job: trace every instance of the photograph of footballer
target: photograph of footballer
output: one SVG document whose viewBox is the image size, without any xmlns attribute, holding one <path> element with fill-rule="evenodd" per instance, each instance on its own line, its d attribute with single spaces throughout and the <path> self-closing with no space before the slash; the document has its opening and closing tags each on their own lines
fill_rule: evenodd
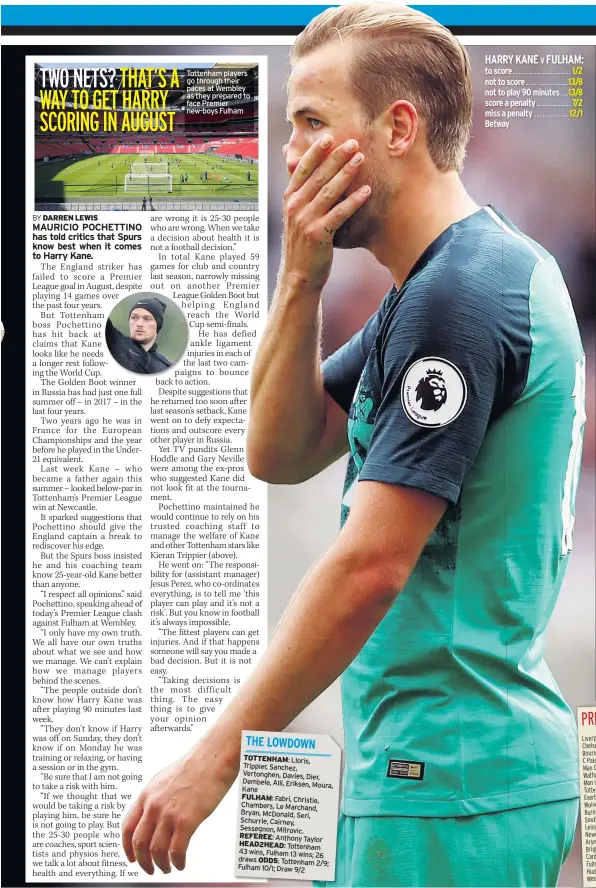
<svg viewBox="0 0 596 888">
<path fill-rule="evenodd" d="M 113 358 L 124 368 L 138 374 L 152 374 L 166 370 L 180 357 L 186 347 L 187 335 L 187 325 L 182 313 L 171 301 L 152 293 L 139 293 L 125 298 L 112 311 L 106 322 L 105 334 L 107 346 Z M 168 325 L 164 330 L 165 314 L 169 306 Z M 121 331 L 126 327 L 127 333 Z M 160 352 L 165 351 L 168 356 Z"/>
<path fill-rule="evenodd" d="M 299 36 L 292 49 L 286 106 L 292 133 L 283 153 L 289 181 L 283 199 L 283 249 L 275 296 L 252 371 L 247 460 L 252 475 L 274 484 L 293 485 L 309 479 L 348 453 L 340 533 L 298 590 L 256 669 L 206 735 L 182 758 L 155 776 L 133 804 L 122 823 L 125 855 L 150 874 L 184 868 L 189 839 L 227 793 L 238 773 L 241 730 L 281 730 L 340 675 L 346 760 L 334 881 L 318 885 L 438 888 L 554 886 L 574 838 L 579 790 L 576 722 L 544 659 L 544 638 L 570 558 L 585 414 L 585 356 L 567 286 L 553 256 L 492 205 L 478 206 L 460 180 L 470 131 L 473 98 L 468 53 L 447 29 L 420 12 L 388 2 L 351 4 L 320 13 Z M 394 284 L 363 328 L 321 363 L 321 299 L 336 249 L 366 248 L 390 273 Z"/>
</svg>

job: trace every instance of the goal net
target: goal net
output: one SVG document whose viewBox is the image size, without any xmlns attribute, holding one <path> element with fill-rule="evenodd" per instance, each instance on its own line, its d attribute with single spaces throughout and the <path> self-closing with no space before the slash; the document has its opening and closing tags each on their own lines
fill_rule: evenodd
<svg viewBox="0 0 596 888">
<path fill-rule="evenodd" d="M 172 176 L 168 172 L 168 163 L 158 163 L 144 162 L 142 163 L 131 163 L 130 169 L 130 173 L 125 175 L 124 188 L 125 192 L 156 193 L 172 192 Z"/>
</svg>

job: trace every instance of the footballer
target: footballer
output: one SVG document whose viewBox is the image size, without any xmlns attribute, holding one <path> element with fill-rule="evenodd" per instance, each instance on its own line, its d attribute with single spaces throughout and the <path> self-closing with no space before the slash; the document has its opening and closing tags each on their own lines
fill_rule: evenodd
<svg viewBox="0 0 596 888">
<path fill-rule="evenodd" d="M 171 362 L 163 355 L 157 351 L 157 339 L 164 322 L 164 314 L 167 306 L 163 301 L 155 297 L 143 296 L 135 302 L 129 313 L 129 336 L 124 335 L 108 317 L 106 324 L 106 341 L 111 354 L 119 364 L 135 373 L 152 373 L 159 372 L 171 366 Z M 146 209 L 146 199 L 143 197 L 143 209 Z M 151 198 L 149 200 L 152 209 Z"/>
<path fill-rule="evenodd" d="M 450 32 L 420 12 L 390 3 L 355 3 L 323 11 L 299 36 L 292 51 L 287 114 L 293 130 L 284 154 L 290 181 L 284 196 L 284 242 L 275 298 L 253 369 L 246 459 L 253 474 L 272 483 L 294 484 L 313 476 L 348 452 L 339 537 L 306 578 L 258 666 L 209 732 L 186 756 L 155 777 L 127 814 L 123 828 L 124 850 L 148 872 L 183 867 L 189 838 L 226 793 L 238 773 L 241 730 L 281 730 L 332 681 L 341 675 L 345 746 L 345 771 L 334 884 L 338 886 L 554 886 L 574 836 L 578 810 L 578 761 L 576 723 L 544 660 L 544 637 L 570 556 L 584 419 L 585 358 L 567 288 L 554 258 L 493 206 L 477 206 L 459 179 L 471 125 L 472 95 L 468 54 Z M 334 249 L 366 248 L 391 272 L 394 284 L 363 329 L 321 365 L 321 295 L 330 272 Z"/>
</svg>

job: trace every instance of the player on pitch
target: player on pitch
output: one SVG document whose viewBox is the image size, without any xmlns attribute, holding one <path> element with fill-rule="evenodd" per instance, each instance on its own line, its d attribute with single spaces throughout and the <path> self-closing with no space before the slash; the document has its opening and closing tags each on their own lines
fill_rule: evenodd
<svg viewBox="0 0 596 888">
<path fill-rule="evenodd" d="M 306 579 L 257 668 L 207 735 L 183 759 L 153 778 L 124 821 L 124 848 L 148 872 L 183 867 L 189 838 L 227 792 L 238 771 L 241 729 L 280 730 L 341 673 L 346 763 L 335 885 L 343 886 L 554 886 L 573 838 L 578 809 L 577 739 L 575 721 L 543 659 L 544 635 L 569 558 L 584 417 L 584 356 L 568 293 L 555 260 L 492 207 L 477 207 L 459 179 L 469 133 L 472 101 L 468 55 L 446 29 L 418 12 L 388 3 L 348 5 L 325 11 L 311 23 L 294 44 L 287 111 L 294 130 L 284 152 L 290 180 L 284 199 L 285 234 L 276 297 L 253 370 L 247 463 L 254 474 L 274 483 L 302 482 L 349 450 L 340 535 Z M 330 272 L 334 248 L 366 247 L 391 271 L 395 284 L 362 330 L 320 366 L 321 293 Z"/>
</svg>

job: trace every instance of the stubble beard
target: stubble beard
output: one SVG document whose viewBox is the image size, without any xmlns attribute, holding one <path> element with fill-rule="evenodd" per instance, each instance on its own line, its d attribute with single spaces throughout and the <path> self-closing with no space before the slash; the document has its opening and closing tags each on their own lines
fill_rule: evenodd
<svg viewBox="0 0 596 888">
<path fill-rule="evenodd" d="M 149 335 L 145 333 L 137 333 L 132 334 L 131 338 L 132 340 L 146 350 L 147 350 L 152 346 L 153 342 L 156 338 Z"/>
<path fill-rule="evenodd" d="M 386 178 L 376 160 L 372 157 L 367 176 L 359 185 L 366 184 L 371 185 L 371 195 L 363 205 L 336 230 L 333 241 L 334 247 L 341 249 L 366 248 L 370 246 L 376 238 L 384 223 L 391 200 L 391 191 L 386 182 Z"/>
</svg>

